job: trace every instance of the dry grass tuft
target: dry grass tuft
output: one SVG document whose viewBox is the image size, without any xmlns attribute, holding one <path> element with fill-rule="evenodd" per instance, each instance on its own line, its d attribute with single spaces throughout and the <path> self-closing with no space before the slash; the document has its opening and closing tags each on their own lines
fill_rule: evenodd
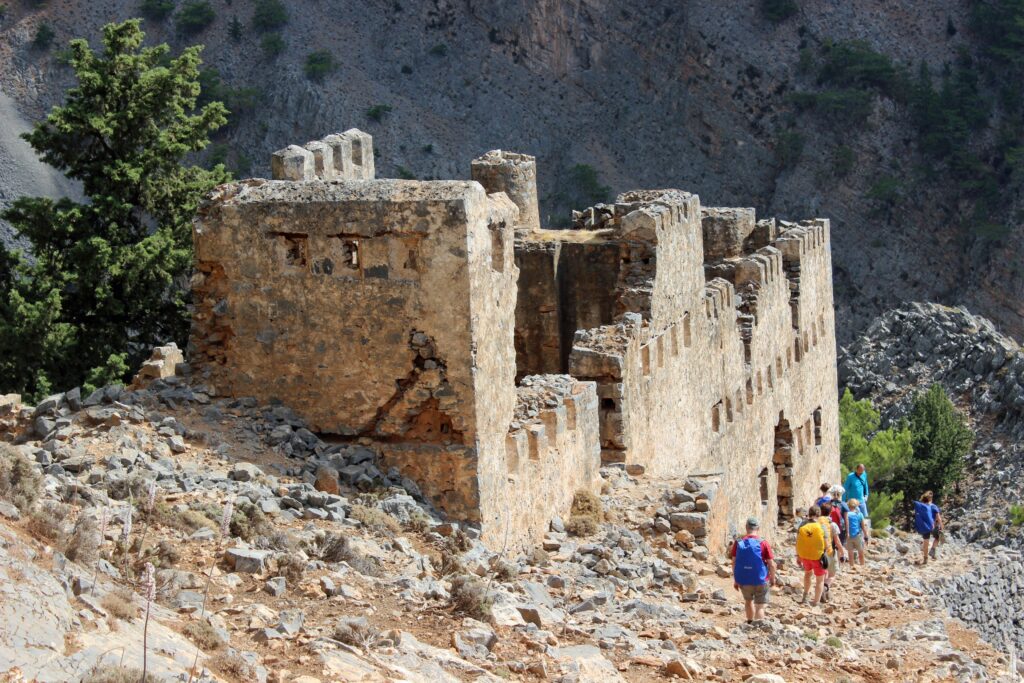
<svg viewBox="0 0 1024 683">
<path fill-rule="evenodd" d="M 364 616 L 355 618 L 342 618 L 334 629 L 334 639 L 351 646 L 367 649 L 373 645 L 380 637 L 379 631 L 370 625 Z"/>
<path fill-rule="evenodd" d="M 142 670 L 128 667 L 109 665 L 94 668 L 82 679 L 82 683 L 139 683 L 142 679 Z M 147 672 L 144 683 L 164 683 L 165 679 L 156 676 Z"/>
<path fill-rule="evenodd" d="M 17 507 L 20 512 L 25 513 L 29 511 L 41 494 L 43 478 L 31 461 L 8 444 L 4 443 L 0 445 L 0 497 L 9 501 Z"/>
<path fill-rule="evenodd" d="M 92 565 L 99 557 L 100 538 L 98 524 L 94 516 L 84 514 L 79 517 L 71 534 L 64 545 L 64 552 L 68 559 L 86 565 Z"/>
<path fill-rule="evenodd" d="M 249 681 L 256 680 L 256 672 L 243 658 L 236 654 L 229 654 L 225 652 L 210 658 L 205 662 L 207 667 L 223 677 L 240 681 Z"/>
<path fill-rule="evenodd" d="M 493 602 L 487 592 L 485 585 L 477 577 L 467 574 L 461 574 L 452 579 L 451 601 L 456 610 L 472 618 L 482 621 L 491 621 Z"/>
<path fill-rule="evenodd" d="M 570 512 L 570 518 L 565 525 L 566 531 L 572 536 L 589 536 L 595 534 L 599 529 L 600 524 L 604 517 L 604 510 L 600 498 L 591 492 L 584 490 L 580 490 L 575 493 Z"/>
<path fill-rule="evenodd" d="M 137 617 L 139 613 L 139 609 L 134 600 L 134 594 L 126 588 L 121 588 L 107 593 L 101 600 L 101 606 L 112 616 L 122 620 L 129 621 Z"/>
<path fill-rule="evenodd" d="M 382 570 L 379 561 L 375 558 L 365 556 L 354 547 L 347 536 L 336 534 L 328 534 L 321 545 L 320 552 L 320 559 L 329 563 L 345 562 L 356 571 L 367 576 L 381 576 Z"/>
<path fill-rule="evenodd" d="M 182 630 L 183 634 L 191 640 L 204 651 L 210 652 L 219 650 L 225 646 L 225 642 L 214 628 L 205 620 L 189 622 Z"/>
<path fill-rule="evenodd" d="M 62 527 L 61 522 L 69 516 L 71 511 L 70 507 L 64 504 L 53 501 L 46 501 L 40 508 L 33 511 L 27 520 L 25 528 L 31 534 L 39 539 L 62 547 L 66 540 L 65 536 L 66 532 Z"/>
<path fill-rule="evenodd" d="M 401 526 L 394 518 L 378 508 L 356 504 L 351 506 L 349 517 L 357 520 L 368 527 L 379 532 L 389 532 L 394 534 L 402 532 Z"/>
</svg>

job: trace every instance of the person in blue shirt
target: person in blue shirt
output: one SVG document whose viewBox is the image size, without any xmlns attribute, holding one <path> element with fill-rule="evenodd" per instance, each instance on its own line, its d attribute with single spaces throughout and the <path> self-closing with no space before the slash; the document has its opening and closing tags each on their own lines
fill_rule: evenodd
<svg viewBox="0 0 1024 683">
<path fill-rule="evenodd" d="M 863 514 L 859 509 L 859 502 L 856 498 L 848 500 L 849 512 L 847 516 L 848 524 L 848 533 L 845 545 L 850 559 L 851 566 L 855 564 L 864 565 L 866 557 L 865 549 L 869 539 L 869 531 Z"/>
<path fill-rule="evenodd" d="M 940 533 L 943 527 L 943 522 L 940 509 L 933 502 L 933 491 L 926 491 L 919 501 L 914 501 L 915 517 L 915 529 L 922 537 L 922 565 L 927 565 L 930 554 L 933 559 L 935 556 L 935 548 L 938 542 Z"/>
<path fill-rule="evenodd" d="M 870 517 L 867 502 L 869 495 L 868 477 L 867 477 L 865 465 L 861 463 L 849 474 L 845 481 L 844 486 L 845 491 L 843 496 L 843 500 L 848 503 L 850 499 L 858 499 L 860 510 L 866 519 Z"/>
</svg>

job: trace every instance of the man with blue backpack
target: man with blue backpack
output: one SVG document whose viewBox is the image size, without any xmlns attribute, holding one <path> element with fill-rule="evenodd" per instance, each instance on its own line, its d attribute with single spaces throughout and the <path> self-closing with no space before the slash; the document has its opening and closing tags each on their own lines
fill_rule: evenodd
<svg viewBox="0 0 1024 683">
<path fill-rule="evenodd" d="M 745 602 L 746 622 L 763 621 L 766 606 L 769 601 L 770 586 L 775 582 L 775 565 L 773 552 L 768 542 L 758 537 L 759 523 L 757 518 L 751 517 L 746 520 L 746 535 L 733 544 L 730 552 L 733 562 L 734 588 L 742 593 Z"/>
<path fill-rule="evenodd" d="M 933 491 L 926 491 L 921 497 L 919 501 L 913 501 L 915 512 L 915 530 L 922 536 L 922 560 L 920 564 L 927 565 L 930 555 L 934 560 L 936 547 L 943 527 L 943 522 L 940 509 L 933 502 Z"/>
</svg>

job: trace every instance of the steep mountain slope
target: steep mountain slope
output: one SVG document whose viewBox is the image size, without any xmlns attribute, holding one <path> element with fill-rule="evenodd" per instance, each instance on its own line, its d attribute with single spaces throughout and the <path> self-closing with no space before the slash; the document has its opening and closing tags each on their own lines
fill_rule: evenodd
<svg viewBox="0 0 1024 683">
<path fill-rule="evenodd" d="M 950 0 L 926 3 L 874 0 L 852 3 L 799 3 L 799 13 L 776 24 L 767 19 L 755 0 L 629 3 L 600 0 L 487 2 L 481 0 L 369 1 L 313 0 L 288 3 L 290 19 L 280 31 L 285 50 L 273 59 L 260 47 L 265 37 L 252 27 L 253 1 L 210 0 L 217 19 L 190 37 L 177 36 L 172 19 L 145 22 L 153 40 L 207 44 L 206 57 L 235 101 L 236 121 L 223 137 L 228 164 L 265 175 L 270 151 L 354 124 L 372 133 L 381 152 L 377 167 L 384 176 L 467 177 L 469 158 L 493 147 L 513 149 L 538 155 L 545 222 L 559 224 L 570 207 L 635 187 L 675 186 L 699 193 L 707 206 L 754 201 L 759 211 L 786 217 L 827 216 L 833 220 L 837 293 L 844 340 L 881 311 L 905 299 L 967 303 L 1019 336 L 1024 330 L 1024 269 L 1014 247 L 1023 233 L 1020 225 L 1000 243 L 981 242 L 958 227 L 957 194 L 940 180 L 904 190 L 899 211 L 880 211 L 878 200 L 868 198 L 880 177 L 905 177 L 918 165 L 905 108 L 884 97 L 872 99 L 872 112 L 864 124 L 841 129 L 815 116 L 794 113 L 790 95 L 817 87 L 805 62 L 828 40 L 862 40 L 910 68 L 923 60 L 938 70 L 973 40 L 967 28 L 967 2 Z M 78 34 L 95 39 L 102 23 L 138 14 L 138 0 L 51 0 L 44 4 L 14 1 L 0 27 L 0 89 L 16 99 L 25 115 L 38 118 L 57 99 L 69 76 L 52 53 L 31 46 L 38 25 L 45 20 L 56 29 L 58 43 Z M 309 52 L 327 49 L 339 67 L 319 82 L 307 78 L 302 67 Z M 797 162 L 781 161 L 794 140 L 798 130 L 802 151 Z M 840 148 L 851 168 L 841 175 L 834 171 Z M 237 42 L 228 35 L 233 17 L 243 29 Z"/>
</svg>

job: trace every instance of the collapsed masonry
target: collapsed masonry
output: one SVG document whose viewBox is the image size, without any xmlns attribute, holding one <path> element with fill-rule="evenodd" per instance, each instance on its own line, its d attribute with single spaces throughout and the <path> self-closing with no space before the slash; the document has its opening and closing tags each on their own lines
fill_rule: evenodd
<svg viewBox="0 0 1024 683">
<path fill-rule="evenodd" d="M 715 549 L 752 513 L 771 523 L 793 513 L 794 501 L 812 498 L 820 481 L 834 480 L 838 469 L 836 369 L 828 222 L 781 223 L 755 219 L 753 209 L 701 209 L 698 197 L 678 190 L 638 191 L 575 214 L 572 230 L 540 228 L 534 158 L 495 150 L 472 162 L 472 181 L 373 180 L 372 139 L 356 130 L 274 153 L 273 180 L 249 180 L 219 187 L 201 209 L 194 225 L 196 264 L 191 362 L 219 394 L 283 401 L 321 432 L 375 443 L 385 462 L 417 481 L 427 497 L 450 517 L 480 523 L 485 542 L 497 546 L 535 541 L 553 515 L 567 513 L 574 491 L 597 487 L 600 464 L 623 463 L 631 472 L 706 479 L 715 493 L 694 533 Z"/>
</svg>

